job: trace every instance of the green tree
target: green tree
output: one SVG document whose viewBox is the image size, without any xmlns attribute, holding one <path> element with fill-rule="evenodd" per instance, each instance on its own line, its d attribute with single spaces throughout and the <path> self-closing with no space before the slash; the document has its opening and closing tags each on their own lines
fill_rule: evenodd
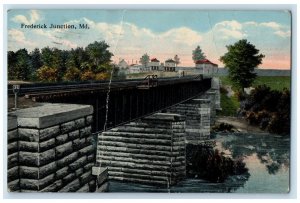
<svg viewBox="0 0 300 203">
<path fill-rule="evenodd" d="M 41 53 L 39 49 L 37 48 L 36 48 L 30 53 L 31 65 L 31 69 L 30 80 L 36 80 L 36 70 L 37 70 L 44 65 L 43 64 L 41 57 Z"/>
<path fill-rule="evenodd" d="M 86 65 L 84 64 L 88 62 L 88 57 L 86 53 L 82 47 L 78 47 L 75 49 L 71 49 L 69 52 L 68 57 L 66 61 L 66 66 L 67 68 L 74 67 L 81 69 L 82 65 Z"/>
<path fill-rule="evenodd" d="M 256 77 L 256 73 L 254 71 L 255 68 L 262 63 L 262 59 L 264 58 L 264 54 L 259 54 L 259 50 L 253 45 L 245 39 L 239 41 L 232 45 L 226 46 L 228 52 L 221 56 L 220 60 L 224 63 L 226 68 L 228 68 L 229 75 L 228 76 L 234 86 L 239 89 L 243 92 L 244 88 L 248 87 L 252 84 Z"/>
<path fill-rule="evenodd" d="M 193 50 L 192 54 L 192 58 L 195 63 L 196 61 L 205 59 L 206 57 L 203 52 L 201 48 L 199 47 L 201 46 L 197 46 L 195 50 Z"/>
<path fill-rule="evenodd" d="M 44 47 L 46 48 L 41 49 L 41 58 L 44 65 L 50 67 L 54 64 L 53 63 L 52 50 L 48 47 Z"/>
<path fill-rule="evenodd" d="M 103 41 L 99 42 L 95 41 L 94 43 L 88 45 L 85 49 L 91 63 L 96 67 L 101 64 L 107 63 L 111 62 L 111 57 L 114 55 L 108 50 L 109 46 L 109 45 Z"/>
<path fill-rule="evenodd" d="M 26 49 L 20 49 L 15 53 L 16 55 L 16 64 L 13 75 L 16 76 L 13 78 L 17 79 L 22 80 L 28 80 L 30 75 L 31 69 L 30 57 Z"/>
<path fill-rule="evenodd" d="M 141 57 L 139 62 L 146 67 L 149 62 L 150 58 L 148 54 L 146 53 Z"/>
<path fill-rule="evenodd" d="M 15 52 L 11 51 L 8 51 L 8 79 L 10 80 L 15 79 L 16 65 L 17 59 L 16 61 L 16 56 Z"/>
</svg>

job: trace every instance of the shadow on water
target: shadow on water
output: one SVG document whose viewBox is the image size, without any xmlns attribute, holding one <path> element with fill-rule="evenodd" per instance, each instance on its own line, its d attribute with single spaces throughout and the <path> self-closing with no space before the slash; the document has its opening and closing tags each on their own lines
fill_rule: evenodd
<svg viewBox="0 0 300 203">
<path fill-rule="evenodd" d="M 109 192 L 116 192 L 179 192 L 224 193 L 232 192 L 245 193 L 285 193 L 289 191 L 290 139 L 289 138 L 276 135 L 266 134 L 215 134 L 216 145 L 213 151 L 205 149 L 200 149 L 205 151 L 212 157 L 216 156 L 210 164 L 215 163 L 219 160 L 223 159 L 223 166 L 220 168 L 214 166 L 203 166 L 199 163 L 193 168 L 187 164 L 187 178 L 176 185 L 169 188 L 113 181 L 110 181 Z M 197 154 L 197 150 L 187 151 L 187 159 L 194 157 L 201 159 Z M 240 164 L 240 166 L 228 167 L 228 164 Z M 199 172 L 193 169 L 200 167 Z M 201 170 L 208 174 L 200 174 Z M 194 155 L 188 153 L 194 153 Z"/>
</svg>

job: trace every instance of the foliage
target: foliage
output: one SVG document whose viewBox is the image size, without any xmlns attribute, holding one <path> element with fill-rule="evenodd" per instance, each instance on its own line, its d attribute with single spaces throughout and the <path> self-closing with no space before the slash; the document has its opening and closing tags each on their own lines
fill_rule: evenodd
<svg viewBox="0 0 300 203">
<path fill-rule="evenodd" d="M 109 45 L 103 41 L 99 42 L 95 41 L 94 43 L 88 45 L 85 49 L 86 52 L 90 61 L 93 65 L 97 66 L 100 64 L 108 63 L 112 60 L 110 60 L 113 55 L 112 53 L 108 51 Z"/>
<path fill-rule="evenodd" d="M 282 91 L 275 90 L 271 90 L 271 88 L 265 85 L 257 87 L 253 90 L 251 92 L 241 104 L 241 111 L 246 117 L 250 124 L 259 125 L 261 129 L 267 129 L 270 133 L 285 134 L 290 134 L 290 104 L 291 100 L 290 95 L 290 91 L 286 89 Z"/>
<path fill-rule="evenodd" d="M 97 73 L 95 76 L 95 80 L 109 80 L 110 78 L 110 74 L 106 72 L 100 72 L 102 73 Z"/>
<path fill-rule="evenodd" d="M 259 54 L 259 50 L 255 48 L 256 47 L 244 39 L 239 41 L 232 45 L 226 46 L 228 52 L 221 56 L 220 61 L 222 61 L 228 69 L 229 77 L 233 85 L 239 89 L 243 90 L 244 88 L 248 87 L 252 84 L 256 77 L 256 73 L 254 72 L 254 68 L 261 64 L 265 55 Z"/>
<path fill-rule="evenodd" d="M 95 79 L 95 75 L 91 70 L 87 70 L 85 71 L 81 74 L 80 80 L 81 79 L 83 81 L 94 80 Z"/>
<path fill-rule="evenodd" d="M 85 80 L 89 80 L 95 78 L 95 74 L 102 73 L 102 76 L 97 78 L 104 78 L 105 74 L 110 73 L 112 67 L 110 65 L 112 53 L 108 51 L 109 46 L 104 41 L 91 43 L 85 48 L 79 47 L 69 50 L 61 50 L 57 48 L 53 48 L 45 47 L 40 50 L 37 48 L 33 50 L 29 55 L 26 49 L 21 49 L 15 52 L 11 51 L 8 52 L 8 79 L 31 80 L 40 80 L 41 77 L 44 79 L 40 81 L 47 81 L 43 76 L 47 73 L 44 73 L 45 67 L 52 71 L 49 75 L 54 74 L 53 70 L 55 69 L 55 80 L 53 78 L 49 81 L 72 80 L 81 80 L 82 77 Z M 86 75 L 81 76 L 78 70 L 82 71 Z M 39 77 L 38 74 L 38 69 L 39 71 Z"/>
<path fill-rule="evenodd" d="M 37 48 L 35 48 L 30 54 L 31 59 L 32 71 L 37 71 L 35 70 L 39 69 L 43 64 L 41 56 L 42 57 L 40 50 Z"/>
<path fill-rule="evenodd" d="M 177 67 L 180 63 L 180 59 L 177 54 L 176 56 L 175 54 L 174 59 L 176 65 Z"/>
<path fill-rule="evenodd" d="M 150 58 L 148 54 L 146 52 L 140 59 L 140 61 L 139 61 L 142 65 L 147 66 L 147 65 L 149 62 Z"/>
<path fill-rule="evenodd" d="M 71 67 L 67 69 L 65 74 L 63 78 L 66 81 L 79 81 L 80 79 L 80 75 L 81 73 L 79 69 L 75 67 Z"/>
<path fill-rule="evenodd" d="M 10 75 L 9 79 L 10 78 L 22 80 L 28 80 L 30 76 L 31 70 L 30 56 L 29 55 L 26 49 L 20 49 L 14 54 L 10 53 L 9 56 L 9 60 L 7 61 L 12 62 L 10 61 L 15 60 L 12 66 L 10 64 L 9 67 L 13 70 L 9 71 Z M 12 58 L 13 56 L 13 60 Z"/>
<path fill-rule="evenodd" d="M 196 61 L 206 59 L 206 57 L 204 53 L 203 53 L 201 48 L 199 47 L 201 46 L 197 46 L 195 50 L 193 50 L 192 54 L 192 58 L 195 63 Z"/>
<path fill-rule="evenodd" d="M 44 66 L 43 66 L 37 70 L 37 76 L 40 81 L 45 82 L 57 82 L 58 80 L 58 70 L 55 68 L 46 66 L 45 64 Z"/>
</svg>

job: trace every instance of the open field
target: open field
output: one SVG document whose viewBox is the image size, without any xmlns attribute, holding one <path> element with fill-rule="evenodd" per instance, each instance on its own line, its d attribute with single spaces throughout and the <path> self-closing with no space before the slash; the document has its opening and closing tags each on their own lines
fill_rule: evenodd
<svg viewBox="0 0 300 203">
<path fill-rule="evenodd" d="M 281 90 L 284 88 L 290 89 L 291 79 L 291 77 L 285 76 L 258 76 L 254 82 L 253 87 L 255 87 L 259 85 L 263 85 L 264 84 L 268 86 L 272 89 L 277 90 Z M 230 81 L 227 76 L 221 76 L 218 78 L 220 78 L 222 85 L 231 85 L 230 82 Z"/>
</svg>

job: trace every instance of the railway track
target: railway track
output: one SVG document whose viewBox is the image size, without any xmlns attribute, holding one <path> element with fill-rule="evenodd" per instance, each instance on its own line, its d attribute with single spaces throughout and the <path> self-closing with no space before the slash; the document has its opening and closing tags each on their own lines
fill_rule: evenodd
<svg viewBox="0 0 300 203">
<path fill-rule="evenodd" d="M 25 98 L 31 98 L 34 102 L 36 98 L 45 97 L 49 97 L 67 95 L 71 95 L 85 92 L 88 93 L 107 91 L 109 87 L 109 81 L 102 81 L 100 82 L 98 81 L 96 82 L 75 83 L 69 84 L 59 84 L 61 83 L 53 84 L 41 84 L 43 83 L 35 84 L 27 84 L 21 85 L 18 95 L 21 96 L 25 96 Z M 147 79 L 135 79 L 119 81 L 112 81 L 111 86 L 111 90 L 113 91 L 117 89 L 119 90 L 124 89 L 148 89 L 155 86 L 153 84 L 156 86 L 167 85 L 182 83 L 193 80 L 201 80 L 203 77 L 195 76 L 188 76 L 180 78 L 176 77 L 168 78 L 160 78 L 154 77 L 155 81 Z M 8 95 L 13 95 L 13 85 L 8 85 Z"/>
</svg>

